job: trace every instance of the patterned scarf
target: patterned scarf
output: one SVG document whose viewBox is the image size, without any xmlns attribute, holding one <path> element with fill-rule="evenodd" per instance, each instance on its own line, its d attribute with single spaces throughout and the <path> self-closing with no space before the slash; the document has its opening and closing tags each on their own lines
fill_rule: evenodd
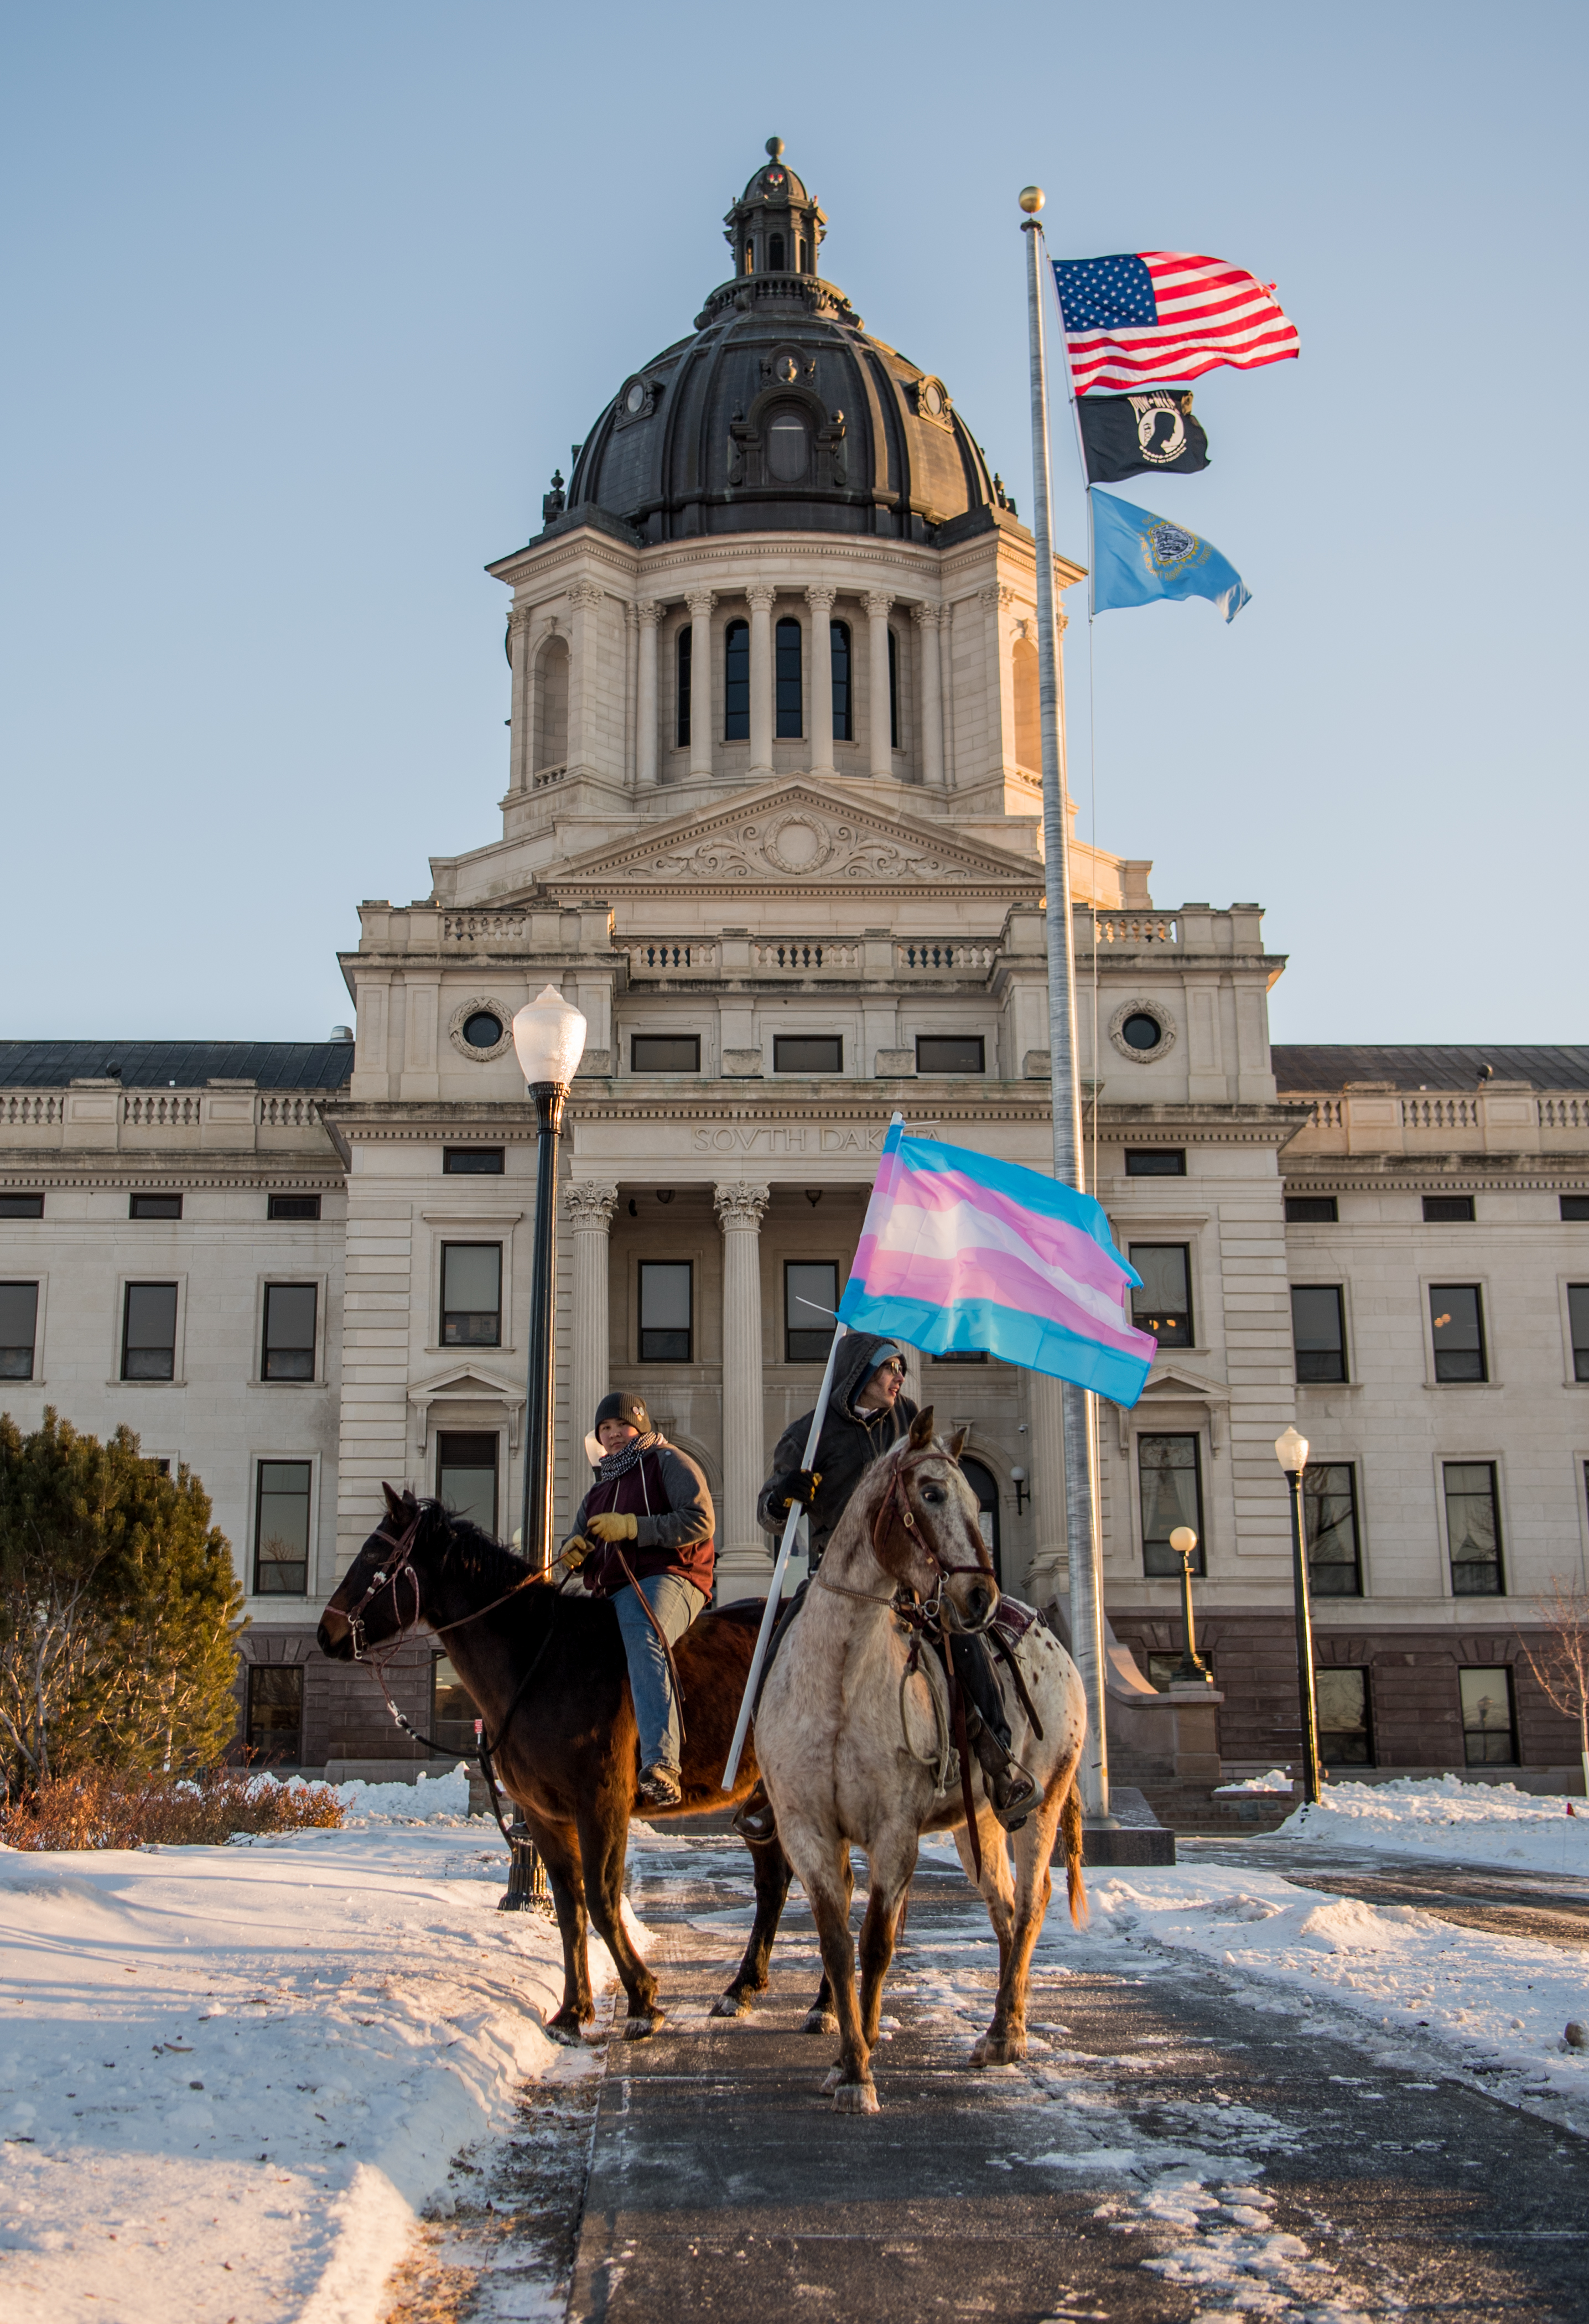
<svg viewBox="0 0 1589 2324">
<path fill-rule="evenodd" d="M 638 1436 L 612 1452 L 604 1454 L 596 1472 L 596 1481 L 600 1484 L 614 1483 L 638 1466 L 644 1454 L 662 1443 L 660 1433 L 654 1431 L 647 1434 Z"/>
</svg>

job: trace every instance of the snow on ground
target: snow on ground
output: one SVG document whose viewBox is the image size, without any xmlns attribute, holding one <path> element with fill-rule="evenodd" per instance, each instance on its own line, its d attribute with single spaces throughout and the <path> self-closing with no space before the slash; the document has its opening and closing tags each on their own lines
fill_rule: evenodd
<svg viewBox="0 0 1589 2324">
<path fill-rule="evenodd" d="M 554 1927 L 538 1913 L 498 1914 L 507 1861 L 494 1823 L 468 1819 L 463 1770 L 423 1785 L 354 1786 L 346 1826 L 209 1847 L 46 1854 L 0 1849 L 0 2308 L 8 2324 L 102 2315 L 119 2324 L 362 2324 L 378 2315 L 384 2276 L 403 2255 L 417 2209 L 443 2190 L 453 2155 L 513 2120 L 516 2090 L 527 2078 L 594 2071 L 596 2059 L 550 2043 L 540 2022 L 561 1999 L 560 1952 Z M 592 1978 L 611 1982 L 606 1951 L 592 1940 Z"/>
<path fill-rule="evenodd" d="M 1272 1837 L 1290 1841 L 1305 1840 L 1400 1855 L 1425 1855 L 1486 1866 L 1589 1877 L 1589 1802 L 1575 1799 L 1571 1816 L 1565 1795 L 1524 1794 L 1510 1784 L 1483 1784 L 1448 1775 L 1436 1778 L 1395 1780 L 1375 1784 L 1344 1783 L 1326 1785 L 1320 1806 L 1299 1808 Z"/>
<path fill-rule="evenodd" d="M 1093 1933 L 1198 1954 L 1239 1975 L 1287 1987 L 1304 2007 L 1326 2000 L 1364 2018 L 1372 2029 L 1418 2033 L 1461 2054 L 1465 2062 L 1497 2065 L 1523 2075 L 1530 2096 L 1564 2101 L 1582 2127 L 1589 2130 L 1589 2053 L 1564 2046 L 1565 2024 L 1589 2019 L 1589 1950 L 1462 1927 L 1410 1906 L 1383 1906 L 1298 1887 L 1278 1876 L 1243 1868 L 1199 1865 L 1088 1877 Z"/>
</svg>

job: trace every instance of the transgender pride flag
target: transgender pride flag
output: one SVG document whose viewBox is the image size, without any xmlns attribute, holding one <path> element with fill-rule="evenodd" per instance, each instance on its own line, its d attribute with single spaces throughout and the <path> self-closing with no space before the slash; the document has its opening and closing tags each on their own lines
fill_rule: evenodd
<svg viewBox="0 0 1589 2324">
<path fill-rule="evenodd" d="M 897 1120 L 887 1136 L 856 1258 L 837 1313 L 845 1326 L 897 1338 L 931 1354 L 986 1351 L 1007 1361 L 1067 1380 L 1129 1407 L 1137 1402 L 1157 1350 L 1156 1340 L 1130 1323 L 1129 1290 L 1141 1280 L 1113 1244 L 1105 1213 L 1096 1201 L 1034 1171 L 966 1149 L 908 1136 Z"/>
</svg>

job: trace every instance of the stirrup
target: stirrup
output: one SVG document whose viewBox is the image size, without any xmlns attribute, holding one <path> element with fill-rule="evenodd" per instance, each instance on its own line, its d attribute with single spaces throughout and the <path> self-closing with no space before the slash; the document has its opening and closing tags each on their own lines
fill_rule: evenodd
<svg viewBox="0 0 1589 2324">
<path fill-rule="evenodd" d="M 734 1830 L 749 1844 L 762 1845 L 776 1835 L 776 1819 L 771 1802 L 764 1799 L 760 1806 L 754 1806 L 748 1801 L 732 1814 L 731 1821 Z"/>
<path fill-rule="evenodd" d="M 1038 1784 L 1030 1773 L 1010 1754 L 997 1777 L 986 1777 L 985 1787 L 994 1817 L 1003 1830 L 1013 1834 L 1022 1828 L 1037 1803 Z"/>
</svg>

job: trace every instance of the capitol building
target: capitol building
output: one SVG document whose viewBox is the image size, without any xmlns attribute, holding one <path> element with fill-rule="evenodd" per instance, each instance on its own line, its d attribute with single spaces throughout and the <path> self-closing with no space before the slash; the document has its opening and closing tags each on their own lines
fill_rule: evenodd
<svg viewBox="0 0 1589 2324">
<path fill-rule="evenodd" d="M 127 1422 L 149 1454 L 201 1477 L 248 1592 L 239 1731 L 268 1757 L 318 1770 L 410 1757 L 367 1673 L 317 1655 L 319 1608 L 381 1513 L 383 1480 L 440 1496 L 506 1537 L 518 1521 L 536 1134 L 508 1030 L 515 1010 L 550 981 L 590 1027 L 560 1145 L 557 1258 L 558 1523 L 584 1490 L 584 1431 L 609 1384 L 641 1389 L 660 1427 L 705 1469 L 717 1506 L 720 1595 L 763 1591 L 771 1561 L 753 1511 L 770 1447 L 813 1398 L 888 1120 L 1046 1170 L 1052 1157 L 1033 540 L 943 378 L 878 339 L 824 269 L 825 213 L 773 144 L 725 218 L 732 264 L 681 337 L 617 382 L 531 540 L 489 567 L 503 588 L 513 709 L 499 827 L 467 854 L 436 859 L 412 900 L 365 898 L 343 966 L 353 1024 L 325 1043 L 0 1042 L 0 1406 L 28 1429 L 48 1406 L 96 1434 Z M 1576 1770 L 1576 1733 L 1544 1700 L 1522 1653 L 1553 1574 L 1581 1585 L 1589 1526 L 1589 1047 L 1274 1047 L 1267 996 L 1285 968 L 1257 902 L 1156 901 L 1153 865 L 1074 844 L 1073 871 L 1088 1180 L 1143 1280 L 1137 1316 L 1159 1350 L 1138 1407 L 1099 1406 L 1101 1515 L 1117 1774 L 1187 1775 L 1166 1687 L 1181 1647 L 1177 1524 L 1197 1530 L 1199 1637 L 1216 1680 L 1217 1761 L 1229 1775 L 1299 1758 L 1288 1496 L 1272 1441 L 1293 1422 L 1313 1446 L 1306 1497 L 1326 1763 L 1335 1771 Z M 979 1356 L 917 1360 L 910 1392 L 970 1432 L 965 1460 L 1006 1588 L 1065 1613 L 1064 1463 L 1055 1384 Z M 469 1708 L 430 1639 L 414 1639 L 393 1674 L 408 1715 L 463 1742 Z"/>
</svg>

